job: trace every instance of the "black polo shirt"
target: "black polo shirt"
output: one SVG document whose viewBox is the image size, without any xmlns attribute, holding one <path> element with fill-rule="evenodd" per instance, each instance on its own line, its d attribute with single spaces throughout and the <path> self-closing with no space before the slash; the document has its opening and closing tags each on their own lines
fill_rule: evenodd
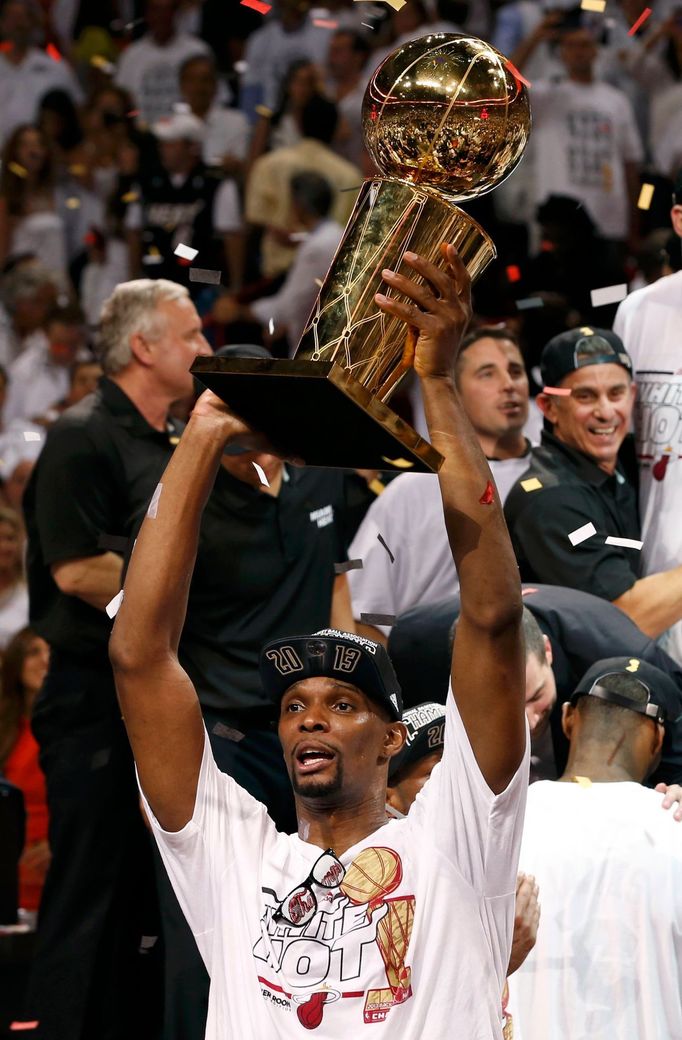
<svg viewBox="0 0 682 1040">
<path fill-rule="evenodd" d="M 604 544 L 608 535 L 639 540 L 640 530 L 636 490 L 626 475 L 620 461 L 614 474 L 609 476 L 588 456 L 567 446 L 545 431 L 542 435 L 541 446 L 532 450 L 530 466 L 510 491 L 503 508 L 523 581 L 559 585 L 581 590 L 612 601 L 627 591 L 638 580 L 640 568 L 639 550 Z M 574 547 L 569 539 L 569 534 L 591 522 L 597 533 Z"/>
<path fill-rule="evenodd" d="M 269 640 L 288 635 L 311 632 L 329 625 L 334 578 L 334 564 L 347 558 L 342 529 L 345 505 L 344 476 L 340 471 L 308 468 L 285 467 L 285 477 L 276 498 L 237 479 L 221 467 L 203 516 L 197 557 L 191 585 L 186 620 L 180 644 L 180 659 L 196 687 L 202 706 L 233 713 L 235 724 L 250 714 L 264 719 L 263 707 L 269 704 L 259 682 L 258 657 L 262 646 Z"/>
<path fill-rule="evenodd" d="M 561 730 L 561 704 L 569 699 L 581 677 L 596 661 L 615 656 L 633 656 L 649 662 L 671 677 L 680 690 L 680 709 L 682 713 L 682 668 L 615 606 L 591 595 L 571 589 L 540 584 L 524 587 L 524 603 L 533 614 L 543 632 L 549 637 L 553 652 L 553 670 L 557 686 L 557 703 L 551 717 L 552 735 L 557 766 L 560 774 L 566 766 L 568 744 Z M 444 703 L 447 695 L 450 672 L 450 643 L 452 627 L 460 612 L 460 598 L 456 596 L 439 603 L 417 607 L 401 616 L 391 630 L 388 649 L 400 683 L 406 708 L 429 699 Z M 670 783 L 682 783 L 682 724 L 678 723 L 665 734 L 662 763 L 648 782 L 652 787 L 660 780 Z"/>
<path fill-rule="evenodd" d="M 112 537 L 117 538 L 122 556 L 126 541 L 138 526 L 181 433 L 181 425 L 170 421 L 164 433 L 151 427 L 123 391 L 112 381 L 103 377 L 97 390 L 64 413 L 51 429 L 27 487 L 23 502 L 28 538 L 27 563 L 31 625 L 54 648 L 106 664 L 111 622 L 105 613 L 90 606 L 76 596 L 62 594 L 52 577 L 50 565 L 76 558 L 97 556 L 107 551 Z"/>
</svg>

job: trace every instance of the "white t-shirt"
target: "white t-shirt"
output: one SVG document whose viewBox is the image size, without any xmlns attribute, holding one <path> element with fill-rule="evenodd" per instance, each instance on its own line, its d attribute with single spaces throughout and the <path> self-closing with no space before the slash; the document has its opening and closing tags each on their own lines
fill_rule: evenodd
<svg viewBox="0 0 682 1040">
<path fill-rule="evenodd" d="M 604 237 L 623 240 L 627 235 L 629 206 L 624 163 L 642 161 L 643 151 L 631 105 L 624 93 L 604 83 L 581 84 L 567 80 L 557 83 L 533 82 L 532 93 L 534 159 L 534 198 L 539 204 L 551 194 L 569 195 L 581 201 Z"/>
<path fill-rule="evenodd" d="M 271 319 L 276 326 L 286 327 L 290 354 L 293 355 L 314 305 L 319 291 L 316 279 L 322 280 L 327 272 L 343 234 L 343 228 L 333 220 L 323 220 L 310 233 L 305 241 L 301 244 L 284 283 L 278 292 L 268 297 L 264 297 L 250 304 L 250 309 L 263 326 L 267 326 Z"/>
<path fill-rule="evenodd" d="M 0 53 L 0 144 L 7 140 L 12 131 L 19 125 L 36 123 L 40 100 L 51 90 L 61 90 L 69 94 L 74 102 L 79 103 L 83 100 L 82 92 L 72 68 L 66 60 L 55 60 L 43 51 L 36 48 L 30 48 L 24 60 L 16 65 Z"/>
<path fill-rule="evenodd" d="M 542 914 L 536 945 L 521 968 L 510 979 L 510 1006 L 526 1040 L 678 1040 L 682 1037 L 682 825 L 661 808 L 661 795 L 633 782 L 597 783 L 585 788 L 577 784 L 542 781 L 529 788 L 519 869 L 537 877 Z"/>
<path fill-rule="evenodd" d="M 354 538 L 349 550 L 349 559 L 363 559 L 363 568 L 351 570 L 348 574 L 354 617 L 358 619 L 362 613 L 400 615 L 417 606 L 438 602 L 456 594 L 460 585 L 445 527 L 439 482 L 436 474 L 403 474 L 392 481 L 372 504 Z M 529 454 L 519 458 L 488 462 L 502 503 L 511 488 L 528 467 Z M 394 563 L 378 538 L 379 533 L 392 552 Z M 389 629 L 379 626 L 386 634 Z"/>
<path fill-rule="evenodd" d="M 139 112 L 139 121 L 149 125 L 171 112 L 174 104 L 180 100 L 179 81 L 179 70 L 184 61 L 191 57 L 210 53 L 210 48 L 203 40 L 179 32 L 166 44 L 161 46 L 148 34 L 129 46 L 123 53 L 119 61 L 115 79 L 118 84 L 131 92 Z"/>
<path fill-rule="evenodd" d="M 69 367 L 52 362 L 49 355 L 47 337 L 43 334 L 42 338 L 37 340 L 12 362 L 9 369 L 9 381 L 6 401 L 3 413 L 4 423 L 9 424 L 14 420 L 30 420 L 43 415 L 54 405 L 67 396 L 69 389 Z"/>
<path fill-rule="evenodd" d="M 244 54 L 245 70 L 242 77 L 242 103 L 248 102 L 248 98 L 252 97 L 255 104 L 261 103 L 273 110 L 277 108 L 283 83 L 288 70 L 293 62 L 304 59 L 324 66 L 329 46 L 329 30 L 315 26 L 310 16 L 298 30 L 286 31 L 279 20 L 272 18 L 265 19 L 263 26 L 248 37 Z"/>
<path fill-rule="evenodd" d="M 640 475 L 640 509 L 643 541 L 642 558 L 643 574 L 657 573 L 682 565 L 682 272 L 677 272 L 631 294 L 620 304 L 614 323 L 614 330 L 622 339 L 632 359 L 637 389 L 635 405 L 636 436 Z M 682 622 L 678 622 L 669 632 L 665 649 L 682 664 Z"/>
<path fill-rule="evenodd" d="M 227 155 L 240 160 L 246 159 L 250 135 L 250 127 L 243 113 L 233 109 L 214 104 L 208 111 L 204 120 L 205 135 L 202 147 L 203 161 L 209 165 L 217 164 Z"/>
<path fill-rule="evenodd" d="M 501 1033 L 501 996 L 511 946 L 516 872 L 528 778 L 528 754 L 505 792 L 495 797 L 481 776 L 453 698 L 448 696 L 444 755 L 406 818 L 388 822 L 339 857 L 347 872 L 337 888 L 312 887 L 318 910 L 308 924 L 298 927 L 278 923 L 273 917 L 281 901 L 308 878 L 323 849 L 277 831 L 263 806 L 217 768 L 206 739 L 193 818 L 179 833 L 164 832 L 147 809 L 165 867 L 211 978 L 206 1040 L 302 1038 L 312 1031 L 322 1040 L 365 1035 L 376 1038 L 429 1036 L 429 1040 L 499 1040 Z"/>
<path fill-rule="evenodd" d="M 29 603 L 28 590 L 24 582 L 20 581 L 8 590 L 0 594 L 0 651 L 4 651 L 12 637 L 29 623 Z"/>
</svg>

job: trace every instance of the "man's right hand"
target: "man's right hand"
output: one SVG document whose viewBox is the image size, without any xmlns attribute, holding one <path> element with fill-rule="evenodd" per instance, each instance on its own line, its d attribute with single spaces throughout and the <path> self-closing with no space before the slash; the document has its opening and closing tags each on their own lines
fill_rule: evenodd
<svg viewBox="0 0 682 1040">
<path fill-rule="evenodd" d="M 205 390 L 198 399 L 191 414 L 190 421 L 198 422 L 205 426 L 209 425 L 225 437 L 225 446 L 229 445 L 248 451 L 276 455 L 295 465 L 304 465 L 304 461 L 294 457 L 290 457 L 272 445 L 265 435 L 253 430 L 231 411 L 224 401 L 210 390 Z"/>
</svg>

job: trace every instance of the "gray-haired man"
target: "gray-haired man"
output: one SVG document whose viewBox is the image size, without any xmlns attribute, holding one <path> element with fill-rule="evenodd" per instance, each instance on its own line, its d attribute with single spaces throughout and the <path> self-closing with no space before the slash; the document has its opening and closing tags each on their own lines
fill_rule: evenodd
<svg viewBox="0 0 682 1040">
<path fill-rule="evenodd" d="M 51 646 L 51 667 L 35 708 L 33 724 L 47 781 L 52 859 L 39 920 L 37 951 L 26 1005 L 27 1019 L 40 1021 L 40 1040 L 78 1040 L 82 1037 L 149 1037 L 158 1007 L 138 951 L 142 936 L 157 930 L 143 920 L 153 882 L 150 852 L 138 807 L 132 759 L 118 709 L 106 650 L 111 626 L 104 609 L 120 590 L 122 557 L 132 531 L 148 506 L 181 432 L 167 419 L 170 403 L 193 392 L 189 366 L 197 354 L 210 354 L 197 313 L 185 288 L 168 281 L 138 280 L 119 285 L 102 309 L 100 349 L 104 377 L 97 390 L 65 413 L 51 430 L 25 495 L 31 625 Z"/>
</svg>

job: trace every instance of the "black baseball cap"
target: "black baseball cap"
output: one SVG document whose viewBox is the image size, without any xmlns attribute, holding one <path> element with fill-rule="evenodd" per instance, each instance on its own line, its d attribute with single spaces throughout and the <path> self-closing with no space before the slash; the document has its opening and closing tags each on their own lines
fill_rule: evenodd
<svg viewBox="0 0 682 1040">
<path fill-rule="evenodd" d="M 574 705 L 581 696 L 593 696 L 613 704 L 630 709 L 663 724 L 677 723 L 682 714 L 682 692 L 671 678 L 657 667 L 637 657 L 619 656 L 595 662 L 582 677 L 570 699 L 570 703 Z M 606 676 L 623 675 L 638 681 L 648 698 L 645 702 L 631 699 L 627 696 L 604 687 L 602 683 Z"/>
<path fill-rule="evenodd" d="M 543 385 L 555 387 L 560 386 L 563 379 L 570 373 L 586 366 L 609 363 L 620 365 L 632 376 L 632 362 L 620 337 L 610 330 L 584 326 L 561 333 L 550 340 L 544 348 L 541 357 L 540 367 Z"/>
<path fill-rule="evenodd" d="M 401 690 L 388 654 L 381 644 L 361 636 L 332 629 L 325 629 L 315 633 L 279 639 L 270 642 L 261 650 L 259 668 L 263 689 L 277 704 L 291 685 L 306 678 L 321 676 L 339 679 L 357 686 L 365 695 L 385 707 L 393 720 L 400 720 L 403 708 Z"/>
<path fill-rule="evenodd" d="M 222 347 L 215 351 L 215 356 L 225 358 L 272 358 L 273 356 L 269 350 L 263 346 L 255 344 L 230 344 Z"/>
<path fill-rule="evenodd" d="M 444 704 L 432 702 L 425 702 L 407 709 L 403 712 L 402 719 L 407 731 L 406 741 L 399 753 L 391 759 L 389 770 L 389 780 L 404 768 L 412 765 L 433 752 L 442 752 L 444 745 L 445 710 Z"/>
</svg>

